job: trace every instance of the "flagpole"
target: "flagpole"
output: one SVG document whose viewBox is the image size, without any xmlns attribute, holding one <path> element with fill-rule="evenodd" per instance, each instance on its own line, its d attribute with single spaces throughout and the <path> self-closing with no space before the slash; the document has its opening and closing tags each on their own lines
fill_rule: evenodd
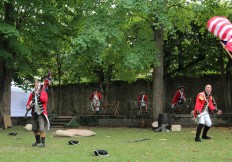
<svg viewBox="0 0 232 162">
<path fill-rule="evenodd" d="M 227 53 L 231 58 L 232 60 L 232 55 L 231 54 L 225 47 L 225 45 L 221 42 L 220 42 L 224 49 L 225 49 Z"/>
</svg>

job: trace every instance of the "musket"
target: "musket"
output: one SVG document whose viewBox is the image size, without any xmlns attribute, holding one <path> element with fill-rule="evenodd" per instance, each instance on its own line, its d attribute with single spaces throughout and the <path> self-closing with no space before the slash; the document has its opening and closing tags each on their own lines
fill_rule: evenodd
<svg viewBox="0 0 232 162">
<path fill-rule="evenodd" d="M 190 114 L 191 112 L 192 104 L 191 106 L 192 102 L 191 98 L 189 98 L 189 102 L 187 107 Z"/>
</svg>

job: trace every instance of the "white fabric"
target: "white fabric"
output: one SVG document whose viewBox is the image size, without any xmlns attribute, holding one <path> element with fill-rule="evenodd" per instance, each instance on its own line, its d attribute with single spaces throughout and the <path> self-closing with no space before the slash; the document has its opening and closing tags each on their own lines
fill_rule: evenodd
<svg viewBox="0 0 232 162">
<path fill-rule="evenodd" d="M 24 130 L 31 131 L 32 131 L 32 124 L 26 124 L 24 128 L 26 129 Z"/>
<path fill-rule="evenodd" d="M 11 103 L 10 105 L 11 117 L 24 117 L 26 112 L 26 104 L 30 94 L 30 92 L 26 92 L 22 89 L 18 87 L 12 86 L 11 87 Z M 27 116 L 31 116 L 31 113 L 28 113 Z"/>
<path fill-rule="evenodd" d="M 181 96 L 180 99 L 184 98 L 183 97 L 183 93 L 180 89 L 179 91 Z"/>
<path fill-rule="evenodd" d="M 99 99 L 97 94 L 94 94 L 94 96 L 92 100 L 92 104 L 96 111 L 99 111 L 100 103 Z"/>
<path fill-rule="evenodd" d="M 56 130 L 54 133 L 55 136 L 68 137 L 74 137 L 75 135 L 75 133 L 73 132 L 68 132 L 64 130 Z"/>
<path fill-rule="evenodd" d="M 89 130 L 79 129 L 68 129 L 66 130 L 56 130 L 54 133 L 55 137 L 56 136 L 71 137 L 80 136 L 86 137 L 90 136 L 94 136 L 97 134 L 94 132 Z"/>
<path fill-rule="evenodd" d="M 144 100 L 144 96 L 143 94 L 141 101 L 140 100 L 140 105 L 141 107 L 146 106 L 146 104 Z"/>
<path fill-rule="evenodd" d="M 37 97 L 35 94 L 35 112 L 39 113 L 38 114 L 38 115 L 42 114 L 41 108 L 39 107 Z"/>
<path fill-rule="evenodd" d="M 46 119 L 45 126 L 45 127 L 48 131 L 50 128 L 50 123 L 47 115 L 43 114 Z"/>
<path fill-rule="evenodd" d="M 209 127 L 213 124 L 212 123 L 207 109 L 205 110 L 201 113 L 198 115 L 197 114 L 197 119 L 199 124 L 203 124 Z"/>
</svg>

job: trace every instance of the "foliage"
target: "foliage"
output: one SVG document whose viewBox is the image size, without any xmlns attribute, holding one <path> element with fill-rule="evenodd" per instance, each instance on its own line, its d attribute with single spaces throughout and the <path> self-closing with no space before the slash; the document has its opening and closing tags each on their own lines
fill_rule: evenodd
<svg viewBox="0 0 232 162">
<path fill-rule="evenodd" d="M 202 1 L 201 5 L 198 3 L 191 3 L 185 7 L 186 12 L 185 12 L 190 21 L 188 26 L 182 30 L 178 30 L 174 33 L 169 33 L 168 38 L 165 42 L 165 68 L 167 75 L 176 76 L 187 76 L 196 77 L 204 75 L 216 74 L 220 74 L 220 63 L 218 58 L 220 52 L 222 52 L 221 46 L 218 39 L 206 29 L 206 24 L 209 19 L 214 16 L 224 16 L 229 18 L 231 13 L 230 8 L 231 4 L 226 2 L 216 1 L 212 2 L 206 1 Z M 174 24 L 176 29 L 181 29 L 177 24 Z M 226 56 L 224 60 L 227 60 Z M 191 17 L 188 16 L 191 15 Z"/>
<path fill-rule="evenodd" d="M 89 6 L 85 19 L 85 24 L 78 33 L 77 37 L 73 39 L 73 43 L 74 49 L 73 54 L 68 57 L 69 62 L 68 67 L 73 76 L 78 76 L 78 78 L 85 77 L 97 81 L 102 74 L 105 79 L 109 78 L 127 80 L 134 80 L 138 73 L 148 72 L 153 59 L 153 51 L 155 51 L 154 45 L 150 40 L 152 39 L 151 34 L 152 36 L 151 30 L 144 25 L 144 20 L 138 17 L 131 17 L 125 9 L 116 2 L 106 1 L 108 2 L 97 3 L 98 5 L 93 9 Z M 143 32 L 145 28 L 146 32 Z"/>
<path fill-rule="evenodd" d="M 7 65 L 14 69 L 13 78 L 19 82 L 25 82 L 26 79 L 33 80 L 35 76 L 41 77 L 51 69 L 54 73 L 55 81 L 61 74 L 63 83 L 69 83 L 81 82 L 83 79 L 89 81 L 99 81 L 99 77 L 124 80 L 131 81 L 135 80 L 139 74 L 144 75 L 149 74 L 150 69 L 152 64 L 157 64 L 156 56 L 158 51 L 155 46 L 152 28 L 157 29 L 162 26 L 164 30 L 164 41 L 166 75 L 176 76 L 177 75 L 203 75 L 208 72 L 213 73 L 219 73 L 219 67 L 214 68 L 218 63 L 217 54 L 220 49 L 216 38 L 206 30 L 205 25 L 208 19 L 215 15 L 220 15 L 227 16 L 230 20 L 231 14 L 230 7 L 231 3 L 227 2 L 217 1 L 211 2 L 202 0 L 201 4 L 192 1 L 188 3 L 183 0 L 162 1 L 167 4 L 166 8 L 160 8 L 163 4 L 156 1 L 137 1 L 133 0 L 101 1 L 48 1 L 40 1 L 37 4 L 23 0 L 15 2 L 11 1 L 14 5 L 14 14 L 16 25 L 14 26 L 3 21 L 4 7 L 0 8 L 1 18 L 0 32 L 4 39 L 11 40 L 11 46 L 16 55 L 12 55 L 2 49 L 0 54 L 3 59 L 7 61 Z M 58 65 L 61 69 L 61 73 L 58 75 Z M 9 38 L 17 38 L 17 42 L 16 40 Z"/>
<path fill-rule="evenodd" d="M 52 59 L 54 57 L 53 53 L 64 49 L 63 43 L 66 39 L 69 30 L 71 29 L 68 28 L 69 22 L 68 18 L 69 14 L 72 14 L 66 6 L 70 2 L 58 1 L 60 2 L 50 1 L 40 1 L 35 4 L 35 3 L 23 0 L 16 1 L 9 1 L 8 3 L 13 5 L 13 16 L 15 21 L 14 25 L 10 24 L 1 24 L 0 32 L 4 37 L 5 39 L 10 41 L 11 45 L 11 50 L 15 55 L 9 54 L 10 57 L 7 57 L 6 52 L 5 54 L 1 52 L 5 61 L 10 60 L 6 58 L 12 58 L 10 64 L 13 71 L 13 77 L 15 81 L 19 83 L 24 83 L 27 79 L 33 81 L 37 76 L 40 80 L 44 74 L 50 69 L 54 67 Z M 3 23 L 4 13 L 4 8 L 0 8 L 2 14 L 1 17 Z M 18 40 L 10 40 L 11 35 Z"/>
</svg>

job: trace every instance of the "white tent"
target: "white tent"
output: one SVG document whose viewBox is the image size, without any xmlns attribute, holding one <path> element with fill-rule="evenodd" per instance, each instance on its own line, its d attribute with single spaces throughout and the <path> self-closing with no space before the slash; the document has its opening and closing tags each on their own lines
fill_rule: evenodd
<svg viewBox="0 0 232 162">
<path fill-rule="evenodd" d="M 10 104 L 11 110 L 11 117 L 24 117 L 26 112 L 26 104 L 30 94 L 30 92 L 26 92 L 22 89 L 18 87 L 12 86 L 11 87 L 11 106 Z M 30 111 L 27 116 L 31 116 Z"/>
</svg>

